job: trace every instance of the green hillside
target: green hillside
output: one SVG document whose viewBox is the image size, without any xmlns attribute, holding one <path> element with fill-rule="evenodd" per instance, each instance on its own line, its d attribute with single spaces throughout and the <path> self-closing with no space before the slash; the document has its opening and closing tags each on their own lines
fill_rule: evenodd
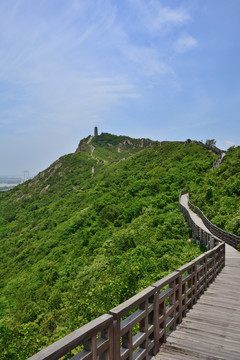
<svg viewBox="0 0 240 360">
<path fill-rule="evenodd" d="M 200 208 L 211 221 L 220 228 L 240 236 L 240 176 L 239 178 L 240 170 L 240 146 L 236 147 L 233 147 L 229 149 L 220 167 L 214 170 L 214 172 L 208 172 L 204 178 L 204 182 L 200 188 L 197 184 L 192 184 L 191 189 L 191 201 Z"/>
<path fill-rule="evenodd" d="M 188 227 L 178 208 L 178 197 L 181 189 L 186 188 L 193 190 L 206 186 L 206 181 L 221 172 L 221 167 L 212 174 L 211 166 L 217 155 L 194 143 L 161 143 L 106 134 L 102 134 L 94 139 L 86 138 L 81 141 L 76 153 L 64 156 L 34 178 L 6 193 L 0 193 L 0 240 L 1 244 L 0 263 L 0 314 L 1 352 L 0 359 L 25 359 L 46 346 L 115 306 L 198 255 L 204 250 L 187 241 L 190 235 Z"/>
<path fill-rule="evenodd" d="M 131 155 L 135 154 L 141 150 L 152 146 L 157 143 L 149 139 L 135 139 L 125 136 L 118 136 L 107 133 L 103 133 L 99 136 L 95 137 L 89 136 L 86 138 L 81 140 L 78 147 L 76 151 L 79 152 L 85 152 L 92 156 L 92 157 L 104 162 L 105 163 L 110 163 L 119 161 L 124 160 Z"/>
</svg>

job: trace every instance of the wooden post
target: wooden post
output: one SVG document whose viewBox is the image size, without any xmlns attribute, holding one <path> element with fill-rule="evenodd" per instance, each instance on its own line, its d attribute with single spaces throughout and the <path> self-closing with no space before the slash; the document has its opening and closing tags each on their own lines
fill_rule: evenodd
<svg viewBox="0 0 240 360">
<path fill-rule="evenodd" d="M 115 358 L 114 355 L 114 341 L 113 328 L 113 324 L 114 323 L 110 324 L 108 331 L 109 348 L 108 356 L 106 360 L 110 360 Z"/>
<path fill-rule="evenodd" d="M 225 267 L 226 253 L 226 246 L 224 242 L 223 247 L 223 267 Z"/>
<path fill-rule="evenodd" d="M 197 270 L 197 262 L 195 262 L 193 270 L 193 282 L 192 287 L 193 285 L 193 296 L 192 305 L 194 305 L 197 301 L 197 289 L 198 285 Z"/>
<path fill-rule="evenodd" d="M 114 320 L 113 323 L 113 346 L 114 360 L 120 360 L 120 320 Z"/>
<path fill-rule="evenodd" d="M 213 249 L 214 247 L 214 240 L 213 236 L 210 235 L 210 249 Z"/>
<path fill-rule="evenodd" d="M 154 295 L 154 343 L 153 354 L 154 356 L 158 353 L 159 349 L 159 295 L 157 291 L 156 291 Z"/>
<path fill-rule="evenodd" d="M 179 287 L 178 294 L 179 308 L 179 312 L 178 323 L 180 324 L 182 321 L 182 276 L 180 272 L 179 273 L 178 281 Z"/>
<path fill-rule="evenodd" d="M 114 360 L 119 360 L 128 358 L 130 360 L 135 356 L 136 356 L 142 359 L 147 357 L 148 352 L 155 346 L 153 340 L 149 345 L 148 339 L 150 335 L 154 338 L 154 324 L 152 324 L 154 307 L 153 299 L 156 291 L 155 287 L 150 286 L 128 300 L 127 300 L 110 311 L 110 312 L 114 319 Z M 139 324 L 140 330 L 133 339 L 133 329 L 136 324 Z M 123 350 L 120 345 L 121 337 Z M 151 316 L 149 319 L 149 312 L 151 312 Z"/>
<path fill-rule="evenodd" d="M 92 360 L 97 360 L 97 341 L 96 336 L 97 335 L 93 336 L 92 335 L 91 344 Z"/>
<path fill-rule="evenodd" d="M 208 286 L 207 277 L 207 258 L 208 257 L 204 256 L 204 291 L 206 291 Z"/>
</svg>

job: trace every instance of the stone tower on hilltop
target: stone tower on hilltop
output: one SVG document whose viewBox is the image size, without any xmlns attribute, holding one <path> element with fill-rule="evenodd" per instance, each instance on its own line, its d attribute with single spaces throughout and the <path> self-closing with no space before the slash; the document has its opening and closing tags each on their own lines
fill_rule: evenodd
<svg viewBox="0 0 240 360">
<path fill-rule="evenodd" d="M 94 128 L 94 136 L 98 136 L 98 127 L 96 125 Z"/>
</svg>

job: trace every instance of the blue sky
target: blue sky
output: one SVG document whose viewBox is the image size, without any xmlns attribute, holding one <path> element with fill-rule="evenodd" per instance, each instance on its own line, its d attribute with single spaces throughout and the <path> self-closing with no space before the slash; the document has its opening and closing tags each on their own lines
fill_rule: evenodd
<svg viewBox="0 0 240 360">
<path fill-rule="evenodd" d="M 233 145 L 239 145 L 240 124 L 239 117 L 240 95 L 240 24 L 239 20 L 240 8 L 239 0 L 82 0 L 0 0 L 0 174 L 20 174 L 26 169 L 33 175 L 44 169 L 62 155 L 75 151 L 80 139 L 92 133 L 95 124 L 100 131 L 139 137 L 146 137 L 156 140 L 184 140 L 188 138 L 202 140 L 215 138 L 219 147 L 225 149 Z"/>
</svg>

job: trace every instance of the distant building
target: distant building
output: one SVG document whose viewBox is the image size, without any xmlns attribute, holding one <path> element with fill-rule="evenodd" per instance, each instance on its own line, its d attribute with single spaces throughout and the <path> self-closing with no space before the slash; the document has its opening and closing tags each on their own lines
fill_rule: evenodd
<svg viewBox="0 0 240 360">
<path fill-rule="evenodd" d="M 98 136 L 98 127 L 96 125 L 94 128 L 94 136 Z"/>
<path fill-rule="evenodd" d="M 29 178 L 29 171 L 28 170 L 24 170 L 23 172 L 22 183 L 28 180 Z"/>
</svg>

